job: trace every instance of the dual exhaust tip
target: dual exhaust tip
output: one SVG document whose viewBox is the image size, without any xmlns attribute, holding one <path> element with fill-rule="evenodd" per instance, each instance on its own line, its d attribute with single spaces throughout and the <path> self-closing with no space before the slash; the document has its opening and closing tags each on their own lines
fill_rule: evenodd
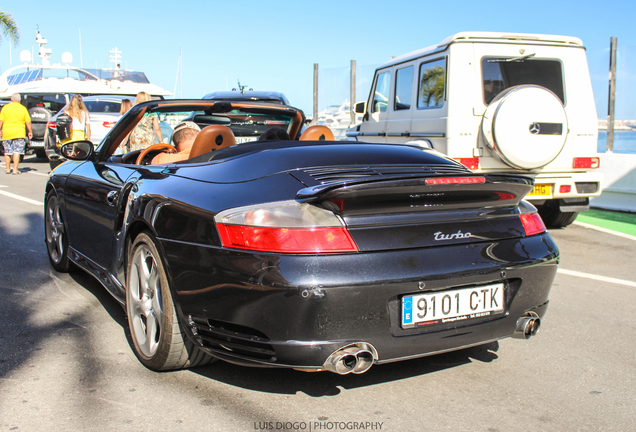
<svg viewBox="0 0 636 432">
<path fill-rule="evenodd" d="M 376 349 L 370 344 L 362 342 L 351 344 L 337 350 L 329 356 L 323 365 L 323 368 L 328 371 L 343 375 L 351 373 L 360 374 L 365 372 L 373 365 L 374 361 L 378 359 L 378 355 Z"/>
<path fill-rule="evenodd" d="M 541 324 L 539 316 L 534 312 L 527 312 L 517 320 L 516 325 L 515 331 L 512 336 L 514 338 L 527 340 L 531 337 L 536 335 L 539 329 Z"/>
<path fill-rule="evenodd" d="M 361 374 L 367 371 L 378 358 L 377 350 L 371 344 L 364 342 L 353 343 L 337 350 L 329 356 L 323 365 L 323 369 L 337 374 L 344 375 L 351 373 L 357 374 Z M 541 323 L 540 317 L 534 312 L 527 312 L 517 320 L 515 330 L 512 336 L 514 338 L 526 340 L 536 335 L 540 327 Z"/>
</svg>

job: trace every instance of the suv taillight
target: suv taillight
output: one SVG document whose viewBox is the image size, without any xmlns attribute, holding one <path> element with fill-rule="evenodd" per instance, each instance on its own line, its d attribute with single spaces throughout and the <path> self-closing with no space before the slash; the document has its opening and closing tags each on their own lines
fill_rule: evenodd
<svg viewBox="0 0 636 432">
<path fill-rule="evenodd" d="M 47 124 L 47 128 L 56 128 L 57 126 L 56 122 L 54 121 L 49 121 Z"/>
</svg>

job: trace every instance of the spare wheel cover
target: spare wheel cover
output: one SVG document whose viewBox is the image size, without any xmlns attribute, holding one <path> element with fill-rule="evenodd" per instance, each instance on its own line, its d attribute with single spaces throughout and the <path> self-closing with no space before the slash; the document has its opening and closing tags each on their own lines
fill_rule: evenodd
<svg viewBox="0 0 636 432">
<path fill-rule="evenodd" d="M 513 167 L 523 169 L 535 169 L 545 166 L 557 157 L 563 148 L 567 136 L 568 128 L 567 117 L 562 103 L 556 95 L 546 88 L 533 85 L 523 85 L 509 88 L 497 96 L 491 103 L 485 112 L 482 124 L 482 131 L 487 146 L 492 150 L 507 164 Z"/>
</svg>

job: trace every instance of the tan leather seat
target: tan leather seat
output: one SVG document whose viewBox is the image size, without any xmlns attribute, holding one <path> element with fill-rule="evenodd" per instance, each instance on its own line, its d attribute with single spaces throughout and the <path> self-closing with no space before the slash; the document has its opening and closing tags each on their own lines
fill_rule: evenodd
<svg viewBox="0 0 636 432">
<path fill-rule="evenodd" d="M 236 144 L 236 140 L 230 128 L 222 125 L 211 125 L 202 129 L 197 136 L 190 151 L 190 159 L 212 151 L 219 150 Z"/>
<path fill-rule="evenodd" d="M 322 141 L 336 141 L 332 131 L 328 127 L 320 125 L 311 126 L 304 131 L 299 140 Z"/>
</svg>

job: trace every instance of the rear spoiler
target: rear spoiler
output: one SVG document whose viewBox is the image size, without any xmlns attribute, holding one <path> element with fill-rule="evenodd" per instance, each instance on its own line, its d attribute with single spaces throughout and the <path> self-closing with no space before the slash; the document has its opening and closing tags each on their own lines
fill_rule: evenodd
<svg viewBox="0 0 636 432">
<path fill-rule="evenodd" d="M 388 194 L 402 194 L 412 198 L 425 197 L 429 200 L 436 201 L 445 195 L 464 195 L 474 193 L 478 195 L 488 194 L 494 197 L 499 196 L 498 201 L 509 201 L 505 204 L 517 203 L 532 190 L 534 181 L 531 177 L 498 175 L 483 175 L 470 173 L 456 175 L 434 176 L 426 175 L 397 177 L 369 177 L 331 182 L 308 187 L 299 190 L 295 198 L 301 202 L 313 202 L 334 199 L 343 199 L 354 197 L 361 199 L 381 196 Z"/>
</svg>

